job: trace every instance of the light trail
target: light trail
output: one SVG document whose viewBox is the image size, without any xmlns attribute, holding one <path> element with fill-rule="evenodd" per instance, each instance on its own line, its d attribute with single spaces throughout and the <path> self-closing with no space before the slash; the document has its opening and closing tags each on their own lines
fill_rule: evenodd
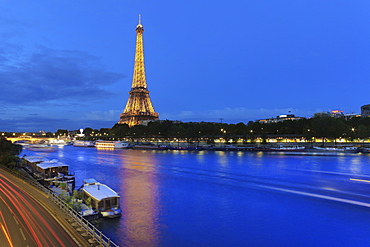
<svg viewBox="0 0 370 247">
<path fill-rule="evenodd" d="M 18 208 L 20 207 L 16 204 L 14 204 L 13 199 L 8 197 L 8 193 L 1 188 L 0 187 L 0 192 L 2 192 L 13 204 L 13 205 L 23 220 L 22 222 L 21 219 L 16 216 L 18 220 L 18 222 L 20 222 L 24 229 L 26 229 L 29 235 L 32 236 L 32 240 L 33 239 L 35 244 L 38 246 L 42 247 L 42 245 L 34 230 L 35 229 L 31 226 L 29 221 L 25 214 L 23 214 L 23 211 Z M 8 203 L 2 198 L 1 198 L 4 203 L 15 217 L 16 214 L 12 209 Z M 0 185 L 2 185 L 1 182 Z"/>
<path fill-rule="evenodd" d="M 33 235 L 36 241 L 41 240 L 40 242 L 45 243 L 41 246 L 49 245 L 47 244 L 53 244 L 50 234 L 51 233 L 60 245 L 63 246 L 63 243 L 53 230 L 50 225 L 33 205 L 21 194 L 13 188 L 6 184 L 8 190 L 14 193 L 8 193 L 3 191 L 4 194 L 7 193 L 8 199 L 12 201 L 13 204 L 16 208 L 18 212 L 22 217 L 24 219 L 25 223 L 32 227 L 31 231 L 33 231 L 32 235 Z M 41 221 L 43 226 L 47 228 L 50 232 L 46 232 L 37 222 L 38 220 Z M 18 196 L 18 200 L 20 200 L 24 203 L 17 205 L 17 199 L 16 195 Z"/>
<path fill-rule="evenodd" d="M 8 235 L 7 231 L 2 223 L 0 221 L 0 225 L 3 232 L 5 236 L 7 241 L 8 241 L 9 246 L 14 247 L 11 240 L 9 235 Z"/>
<path fill-rule="evenodd" d="M 8 242 L 9 246 L 13 247 L 13 245 L 10 237 L 8 233 L 9 231 L 8 227 L 6 226 L 6 222 L 3 215 L 1 211 L 0 210 L 0 215 L 2 220 L 4 224 L 3 225 L 0 221 L 0 225 L 3 232 Z"/>
<path fill-rule="evenodd" d="M 370 180 L 356 179 L 352 178 L 349 180 L 356 181 L 365 182 L 370 183 Z"/>
<path fill-rule="evenodd" d="M 19 187 L 0 174 L 0 192 L 4 194 L 4 198 L 0 197 L 0 198 L 7 206 L 13 215 L 17 224 L 19 223 L 31 238 L 37 246 L 76 246 L 76 244 L 67 233 L 53 217 L 38 203 L 28 194 L 23 192 Z M 6 197 L 12 205 L 12 208 L 5 200 Z M 23 237 L 23 231 L 21 231 Z"/>
</svg>

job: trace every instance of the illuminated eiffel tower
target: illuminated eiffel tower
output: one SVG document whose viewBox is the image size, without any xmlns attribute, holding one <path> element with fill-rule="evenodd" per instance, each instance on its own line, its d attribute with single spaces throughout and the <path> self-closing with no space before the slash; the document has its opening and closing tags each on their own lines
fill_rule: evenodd
<svg viewBox="0 0 370 247">
<path fill-rule="evenodd" d="M 130 127 L 139 124 L 144 120 L 156 120 L 159 118 L 159 114 L 155 112 L 149 96 L 149 92 L 147 89 L 146 77 L 145 73 L 144 60 L 143 37 L 144 28 L 141 23 L 141 18 L 139 14 L 139 22 L 136 28 L 136 49 L 135 56 L 134 71 L 131 90 L 129 93 L 129 97 L 124 110 L 120 115 L 120 119 L 118 123 L 121 124 L 127 123 Z"/>
</svg>

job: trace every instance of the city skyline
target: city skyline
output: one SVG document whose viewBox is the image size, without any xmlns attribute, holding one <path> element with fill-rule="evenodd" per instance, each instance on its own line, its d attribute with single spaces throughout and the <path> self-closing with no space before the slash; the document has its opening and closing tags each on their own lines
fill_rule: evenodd
<svg viewBox="0 0 370 247">
<path fill-rule="evenodd" d="M 0 18 L 1 53 L 0 127 L 1 131 L 54 131 L 58 129 L 109 128 L 119 121 L 119 116 L 125 106 L 131 86 L 135 47 L 135 30 L 138 14 L 142 14 L 142 22 L 145 28 L 144 41 L 146 76 L 153 105 L 161 120 L 201 121 L 235 123 L 252 121 L 288 113 L 303 117 L 310 117 L 317 112 L 337 109 L 349 113 L 359 113 L 362 105 L 368 104 L 367 83 L 370 78 L 370 49 L 367 43 L 370 37 L 368 26 L 370 5 L 369 1 L 312 1 L 308 3 L 288 1 L 236 1 L 232 4 L 223 0 L 210 2 L 185 1 L 175 2 L 165 0 L 160 2 L 143 1 L 77 2 L 54 1 L 45 3 L 38 0 L 28 3 L 17 0 L 1 2 L 0 7 L 3 14 Z"/>
</svg>

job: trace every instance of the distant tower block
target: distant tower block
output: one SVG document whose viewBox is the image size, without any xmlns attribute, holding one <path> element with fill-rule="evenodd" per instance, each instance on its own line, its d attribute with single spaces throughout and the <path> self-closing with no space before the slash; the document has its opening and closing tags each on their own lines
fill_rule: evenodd
<svg viewBox="0 0 370 247">
<path fill-rule="evenodd" d="M 136 28 L 136 47 L 134 69 L 131 91 L 129 93 L 129 97 L 125 107 L 124 112 L 120 114 L 120 119 L 118 123 L 121 124 L 127 123 L 130 127 L 139 124 L 145 120 L 156 120 L 159 118 L 159 114 L 155 112 L 149 96 L 149 92 L 147 89 L 146 77 L 145 73 L 144 60 L 143 37 L 144 28 L 141 23 L 141 19 L 139 14 L 139 22 Z"/>
</svg>

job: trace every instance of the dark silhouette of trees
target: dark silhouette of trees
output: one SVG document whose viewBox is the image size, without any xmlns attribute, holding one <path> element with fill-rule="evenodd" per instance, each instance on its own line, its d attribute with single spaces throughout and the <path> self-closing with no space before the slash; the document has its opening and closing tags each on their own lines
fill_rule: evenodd
<svg viewBox="0 0 370 247">
<path fill-rule="evenodd" d="M 22 150 L 22 146 L 20 145 L 14 144 L 10 141 L 6 140 L 6 138 L 2 137 L 0 137 L 0 155 L 9 154 L 14 155 L 18 155 L 20 154 Z"/>
<path fill-rule="evenodd" d="M 125 137 L 128 135 L 130 127 L 126 124 L 115 124 L 110 130 L 109 132 L 108 132 L 111 136 L 120 138 Z"/>
<path fill-rule="evenodd" d="M 241 123 L 235 124 L 204 122 L 182 122 L 166 120 L 149 122 L 147 126 L 141 125 L 130 127 L 125 124 L 115 124 L 109 131 L 109 136 L 119 138 L 129 138 L 133 139 L 142 138 L 157 138 L 163 141 L 175 138 L 185 140 L 190 143 L 195 143 L 201 140 L 211 144 L 216 139 L 222 138 L 226 141 L 236 142 L 238 139 L 251 140 L 258 138 L 264 139 L 277 137 L 284 138 L 295 137 L 304 138 L 309 141 L 316 137 L 324 140 L 329 139 L 344 138 L 349 139 L 370 138 L 370 118 L 362 118 L 358 117 L 349 119 L 328 117 L 315 117 L 310 119 L 290 120 L 274 123 L 248 122 L 248 124 Z"/>
<path fill-rule="evenodd" d="M 15 156 L 20 154 L 22 150 L 22 146 L 20 145 L 14 144 L 10 141 L 6 140 L 4 137 L 0 137 L 0 165 L 3 165 L 9 168 L 14 168 L 18 162 L 19 158 Z"/>
<path fill-rule="evenodd" d="M 344 122 L 345 120 L 341 118 L 325 117 L 317 117 L 312 119 L 311 124 L 312 122 L 312 127 L 313 135 L 318 138 L 329 139 L 333 139 L 341 137 L 343 137 L 346 131 L 346 125 Z"/>
<path fill-rule="evenodd" d="M 54 134 L 57 136 L 68 136 L 68 132 L 69 134 L 68 130 L 58 129 L 56 133 Z"/>
</svg>

